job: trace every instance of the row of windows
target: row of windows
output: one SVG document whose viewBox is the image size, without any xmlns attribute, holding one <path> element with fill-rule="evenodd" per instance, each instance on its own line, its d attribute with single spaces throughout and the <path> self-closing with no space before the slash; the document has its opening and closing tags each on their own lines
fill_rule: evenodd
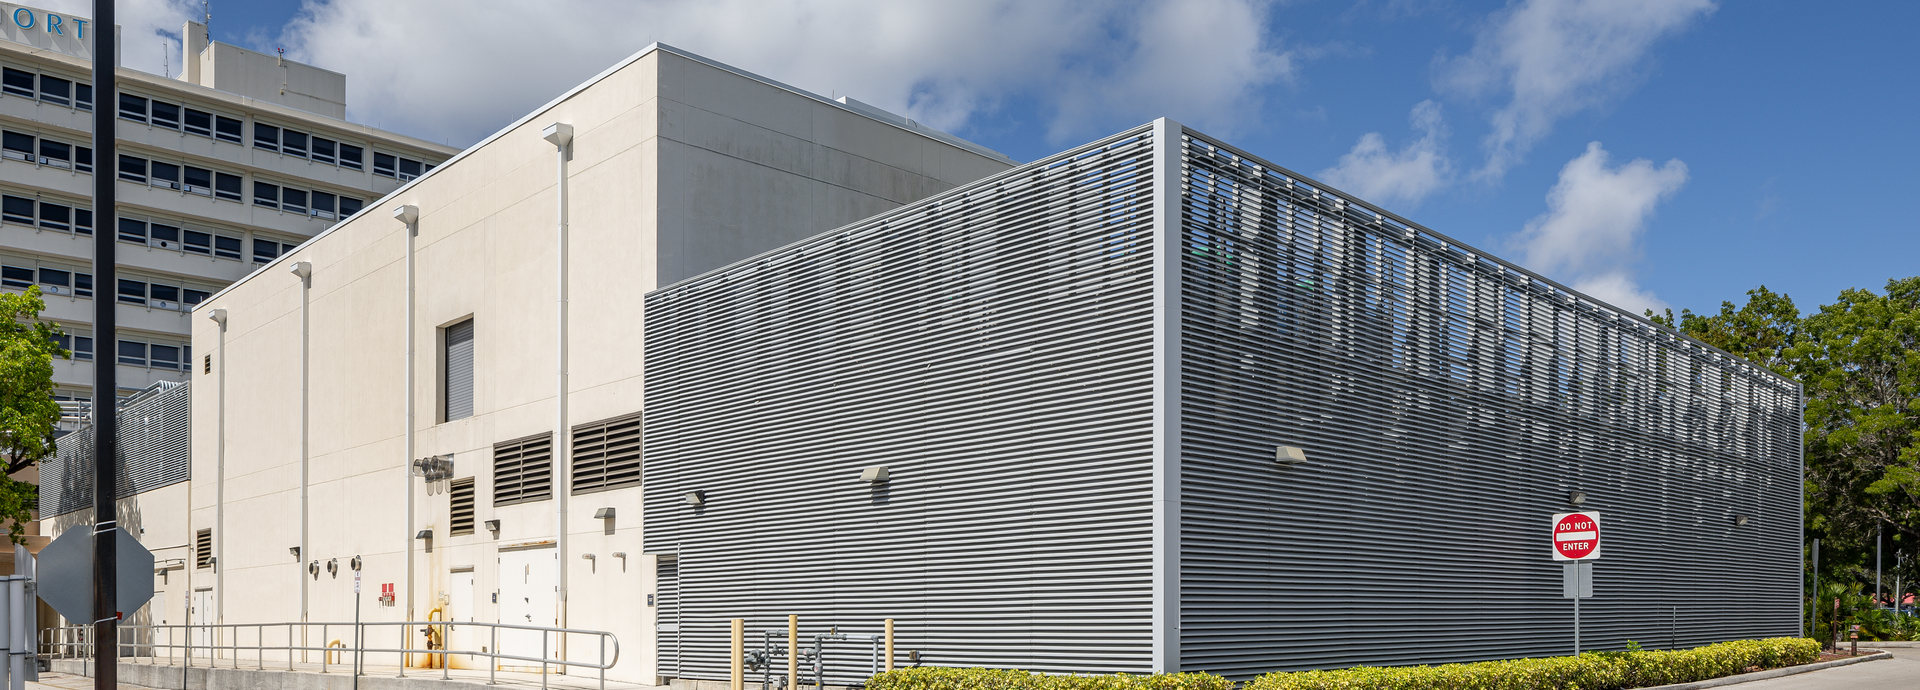
<svg viewBox="0 0 1920 690">
<path fill-rule="evenodd" d="M 241 238 L 182 228 L 173 224 L 122 217 L 118 222 L 118 240 L 160 249 L 192 253 L 237 261 L 242 259 Z"/>
<path fill-rule="evenodd" d="M 62 349 L 69 351 L 72 359 L 78 361 L 91 361 L 94 356 L 93 341 L 92 337 L 61 334 L 53 337 L 55 344 Z M 55 400 L 68 399 L 73 399 L 67 396 L 56 395 Z"/>
<path fill-rule="evenodd" d="M 393 177 L 401 181 L 409 181 L 432 169 L 437 166 L 412 159 L 376 152 L 374 156 L 374 163 L 373 172 L 378 175 Z"/>
<path fill-rule="evenodd" d="M 89 209 L 11 195 L 0 195 L 0 220 L 43 228 L 90 235 L 93 228 L 93 212 Z"/>
<path fill-rule="evenodd" d="M 175 285 L 124 279 L 118 279 L 117 292 L 117 302 L 153 308 L 187 311 L 210 296 L 210 291 L 187 288 Z"/>
<path fill-rule="evenodd" d="M 39 284 L 43 293 L 84 297 L 91 297 L 93 293 L 92 274 L 75 272 L 51 267 L 34 268 L 9 265 L 0 265 L 0 287 L 23 289 Z"/>
<path fill-rule="evenodd" d="M 242 200 L 243 177 L 239 175 L 193 166 L 120 154 L 118 164 L 118 176 L 120 180 L 166 189 L 238 202 Z"/>
<path fill-rule="evenodd" d="M 62 106 L 74 107 L 83 110 L 92 110 L 93 96 L 91 85 L 49 75 L 8 67 L 0 72 L 0 89 L 6 93 Z"/>
<path fill-rule="evenodd" d="M 119 340 L 116 363 L 123 365 L 143 367 L 157 369 L 186 370 L 190 371 L 192 367 L 191 347 L 186 345 L 172 345 L 141 341 Z"/>
<path fill-rule="evenodd" d="M 93 157 L 91 148 L 66 142 L 13 131 L 4 131 L 0 136 L 0 157 L 36 164 L 91 173 L 93 169 Z"/>
<path fill-rule="evenodd" d="M 118 115 L 123 119 L 230 142 L 237 144 L 241 143 L 242 120 L 185 106 L 179 103 L 121 93 L 119 97 Z"/>
<path fill-rule="evenodd" d="M 362 170 L 364 163 L 364 151 L 362 147 L 295 130 L 255 122 L 253 144 L 256 148 L 355 170 Z"/>
<path fill-rule="evenodd" d="M 325 192 L 254 181 L 254 205 L 330 220 L 344 218 L 360 211 L 365 204 L 362 200 L 354 197 L 340 196 Z"/>
</svg>

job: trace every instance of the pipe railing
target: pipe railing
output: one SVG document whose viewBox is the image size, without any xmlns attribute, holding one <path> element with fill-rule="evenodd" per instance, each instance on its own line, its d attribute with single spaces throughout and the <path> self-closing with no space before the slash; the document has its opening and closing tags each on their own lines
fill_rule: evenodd
<svg viewBox="0 0 1920 690">
<path fill-rule="evenodd" d="M 424 655 L 430 664 L 437 658 L 443 679 L 448 678 L 448 661 L 451 656 L 486 657 L 491 684 L 502 660 L 540 666 L 544 689 L 549 667 L 595 669 L 602 689 L 605 685 L 605 671 L 618 662 L 619 644 L 612 632 L 482 622 L 414 621 L 408 622 L 308 623 L 289 622 L 207 625 L 118 625 L 121 658 L 124 662 L 191 666 L 197 657 L 213 667 L 225 666 L 237 669 L 250 659 L 257 670 L 264 670 L 271 658 L 277 670 L 282 655 L 289 671 L 296 670 L 297 653 L 320 652 L 320 673 L 329 673 L 329 656 L 343 652 L 350 656 L 352 674 L 364 675 L 366 654 L 400 654 L 400 677 L 404 677 L 413 655 Z M 95 653 L 90 626 L 67 626 L 41 630 L 39 645 L 43 659 L 94 659 Z M 413 627 L 434 631 L 443 642 L 459 625 L 487 629 L 489 643 L 479 651 L 411 646 Z M 583 636 L 598 644 L 598 662 L 588 662 L 559 658 L 557 641 L 570 636 Z M 540 634 L 540 656 L 503 653 L 499 644 L 502 631 Z M 335 640 L 318 647 L 299 644 L 301 628 L 320 631 L 319 640 L 328 641 L 330 632 L 352 632 L 354 642 Z M 380 633 L 382 628 L 397 630 L 398 647 L 371 646 L 374 636 L 395 639 Z M 283 639 L 285 644 L 268 644 Z"/>
</svg>

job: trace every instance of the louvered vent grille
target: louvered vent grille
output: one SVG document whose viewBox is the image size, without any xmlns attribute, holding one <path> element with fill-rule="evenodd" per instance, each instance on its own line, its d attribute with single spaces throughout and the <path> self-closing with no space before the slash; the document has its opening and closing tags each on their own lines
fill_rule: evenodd
<svg viewBox="0 0 1920 690">
<path fill-rule="evenodd" d="M 119 402 L 118 500 L 190 479 L 191 463 L 191 401 L 189 384 L 176 382 L 160 382 Z M 38 506 L 42 518 L 91 509 L 93 501 L 93 427 L 89 425 L 57 439 L 55 456 L 41 462 Z"/>
<path fill-rule="evenodd" d="M 1800 513 L 1799 390 L 1787 380 L 1571 293 L 1196 135 L 1186 145 L 1183 253 L 1182 666 L 1243 677 L 1276 669 L 1427 663 L 1562 654 L 1572 650 L 1571 603 L 1561 597 L 1561 567 L 1549 560 L 1548 519 L 1577 488 L 1603 516 L 1603 556 L 1596 566 L 1596 597 L 1583 603 L 1583 643 L 1591 649 L 1683 647 L 1727 639 L 1799 634 Z M 1275 444 L 1307 448 L 1305 465 L 1275 467 Z M 1754 516 L 1751 525 L 1735 527 L 1734 515 Z"/>
<path fill-rule="evenodd" d="M 450 537 L 475 534 L 475 478 L 469 477 L 450 481 L 450 507 L 449 530 Z"/>
<path fill-rule="evenodd" d="M 571 477 L 573 494 L 582 494 L 634 486 L 641 484 L 641 416 L 639 413 L 574 427 L 572 433 L 573 448 Z"/>
<path fill-rule="evenodd" d="M 552 498 L 551 473 L 552 433 L 545 433 L 496 444 L 494 450 L 493 482 L 494 505 L 503 506 L 545 500 Z"/>
<path fill-rule="evenodd" d="M 748 630 L 784 629 L 786 614 L 799 614 L 805 636 L 818 632 L 878 633 L 883 619 L 912 613 L 917 622 L 898 631 L 901 648 L 930 650 L 942 665 L 1012 667 L 1052 671 L 1151 670 L 1152 565 L 1152 327 L 1150 130 L 1143 128 L 1026 166 L 651 294 L 646 304 L 646 551 L 677 554 L 679 632 L 661 638 L 667 666 L 684 678 L 725 679 L 729 618 L 746 616 Z M 828 646 L 828 685 L 864 682 L 870 650 L 858 645 Z M 891 479 L 881 486 L 859 482 L 863 468 L 887 465 Z M 701 507 L 682 500 L 691 491 L 705 492 Z"/>
<path fill-rule="evenodd" d="M 213 538 L 211 529 L 201 529 L 196 532 L 195 541 L 195 560 L 196 568 L 210 568 L 213 564 Z"/>
</svg>

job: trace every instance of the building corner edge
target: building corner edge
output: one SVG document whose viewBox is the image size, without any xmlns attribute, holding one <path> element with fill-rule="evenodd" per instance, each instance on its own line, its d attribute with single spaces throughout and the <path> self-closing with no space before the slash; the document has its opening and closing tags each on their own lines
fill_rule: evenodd
<svg viewBox="0 0 1920 690">
<path fill-rule="evenodd" d="M 1180 389 L 1181 342 L 1180 321 L 1181 171 L 1184 129 L 1178 122 L 1161 117 L 1153 122 L 1153 264 L 1152 268 L 1153 316 L 1152 420 L 1153 506 L 1152 668 L 1159 672 L 1180 673 L 1181 506 L 1180 489 L 1181 446 Z"/>
</svg>

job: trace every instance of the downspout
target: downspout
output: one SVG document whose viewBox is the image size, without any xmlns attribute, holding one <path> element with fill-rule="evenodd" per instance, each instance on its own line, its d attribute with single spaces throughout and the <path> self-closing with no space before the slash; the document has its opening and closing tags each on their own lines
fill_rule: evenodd
<svg viewBox="0 0 1920 690">
<path fill-rule="evenodd" d="M 310 339 L 309 322 L 309 309 L 312 266 L 310 262 L 302 261 L 293 264 L 290 271 L 301 280 L 301 344 L 300 367 L 301 389 L 300 416 L 300 552 L 303 563 L 311 552 L 309 541 L 309 472 L 310 459 L 309 438 L 309 343 Z M 301 583 L 301 620 L 303 624 L 309 621 L 310 579 L 302 572 L 298 575 Z M 304 639 L 305 625 L 302 629 Z"/>
<path fill-rule="evenodd" d="M 216 387 L 216 507 L 215 543 L 219 544 L 224 537 L 223 518 L 224 513 L 225 387 L 225 354 L 224 349 L 228 322 L 226 308 L 217 308 L 209 311 L 208 318 L 219 325 L 218 350 L 219 359 Z M 190 563 L 186 569 L 187 577 L 183 610 L 187 615 L 184 623 L 191 626 L 194 618 L 191 614 L 193 603 L 192 573 L 197 569 L 197 564 Z M 219 562 L 216 547 L 216 609 L 224 599 L 224 590 L 219 587 Z M 191 531 L 191 481 L 189 485 L 188 524 Z M 189 560 L 198 558 L 196 553 L 190 555 Z M 191 637 L 191 627 L 188 627 L 189 645 Z"/>
<path fill-rule="evenodd" d="M 414 495 L 410 477 L 415 448 L 416 393 L 415 388 L 415 241 L 417 234 L 418 208 L 414 205 L 402 205 L 393 209 L 393 217 L 404 224 L 405 232 L 405 338 L 404 392 L 405 402 L 404 458 L 401 475 L 405 500 L 405 527 L 402 537 L 405 545 L 406 579 L 406 621 L 413 620 L 414 562 Z"/>
<path fill-rule="evenodd" d="M 568 408 L 568 161 L 572 152 L 573 128 L 569 123 L 555 123 L 544 129 L 543 138 L 557 147 L 557 314 L 556 421 L 553 444 L 551 477 L 554 486 L 557 576 L 556 625 L 561 628 L 568 628 L 568 532 L 567 528 L 571 442 Z M 561 634 L 557 658 L 566 659 L 566 636 Z"/>
</svg>

